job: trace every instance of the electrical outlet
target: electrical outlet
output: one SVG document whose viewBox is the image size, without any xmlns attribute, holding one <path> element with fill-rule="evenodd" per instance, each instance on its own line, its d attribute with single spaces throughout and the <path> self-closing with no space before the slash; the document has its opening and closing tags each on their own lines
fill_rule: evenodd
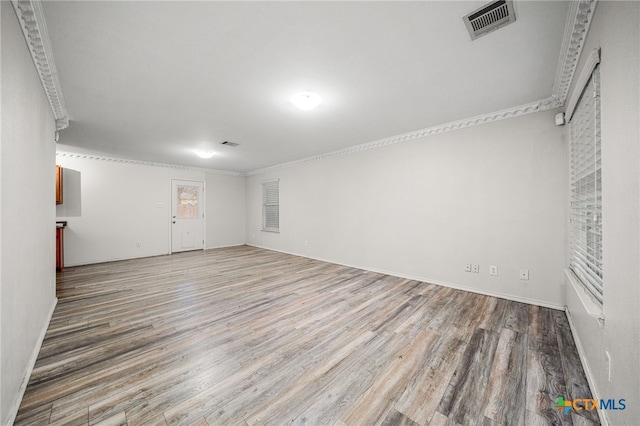
<svg viewBox="0 0 640 426">
<path fill-rule="evenodd" d="M 498 274 L 498 266 L 494 265 L 490 265 L 489 268 L 489 274 L 492 275 L 497 276 Z"/>
<path fill-rule="evenodd" d="M 529 280 L 529 270 L 527 269 L 521 269 L 520 272 L 519 276 L 520 280 Z"/>
<path fill-rule="evenodd" d="M 475 273 L 479 273 L 479 269 L 480 269 L 478 264 L 473 264 L 472 267 L 472 272 Z"/>
<path fill-rule="evenodd" d="M 472 269 L 472 265 L 470 264 L 466 264 L 465 267 L 465 271 L 467 272 L 471 272 Z"/>
</svg>

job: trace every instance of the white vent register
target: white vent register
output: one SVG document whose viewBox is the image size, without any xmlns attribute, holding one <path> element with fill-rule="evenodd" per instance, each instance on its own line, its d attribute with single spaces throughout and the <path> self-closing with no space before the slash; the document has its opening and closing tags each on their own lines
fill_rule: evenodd
<svg viewBox="0 0 640 426">
<path fill-rule="evenodd" d="M 497 0 L 485 5 L 478 9 L 464 16 L 463 20 L 472 40 L 474 40 L 489 33 L 510 23 L 515 22 L 516 18 L 512 0 Z"/>
</svg>

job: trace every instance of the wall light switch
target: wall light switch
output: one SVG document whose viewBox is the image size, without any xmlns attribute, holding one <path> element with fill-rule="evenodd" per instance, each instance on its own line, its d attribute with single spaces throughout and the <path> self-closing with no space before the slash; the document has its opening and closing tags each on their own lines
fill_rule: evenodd
<svg viewBox="0 0 640 426">
<path fill-rule="evenodd" d="M 520 272 L 519 276 L 520 280 L 529 280 L 529 270 L 527 269 L 521 269 Z"/>
<path fill-rule="evenodd" d="M 470 264 L 466 264 L 465 267 L 465 271 L 467 272 L 471 272 L 472 269 L 472 265 Z"/>
<path fill-rule="evenodd" d="M 478 264 L 474 264 L 473 266 L 472 264 L 472 272 L 475 273 L 479 273 L 479 266 Z"/>
</svg>

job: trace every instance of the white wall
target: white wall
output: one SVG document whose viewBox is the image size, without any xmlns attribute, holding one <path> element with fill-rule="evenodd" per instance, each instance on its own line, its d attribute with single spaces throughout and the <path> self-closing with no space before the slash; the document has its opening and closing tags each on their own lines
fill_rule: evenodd
<svg viewBox="0 0 640 426">
<path fill-rule="evenodd" d="M 215 174 L 208 173 L 206 177 L 206 192 L 207 196 L 206 203 L 207 214 L 206 235 L 207 248 L 241 245 L 245 244 L 245 204 L 246 200 L 245 193 L 245 178 L 243 177 Z"/>
<path fill-rule="evenodd" d="M 52 113 L 13 9 L 10 2 L 2 1 L 1 6 L 2 120 L 1 143 L 1 236 L 1 264 L 0 413 L 0 425 L 8 424 L 15 415 L 55 304 L 55 199 L 54 184 L 55 146 L 54 139 L 55 125 Z"/>
<path fill-rule="evenodd" d="M 565 188 L 566 162 L 562 128 L 554 126 L 553 112 L 544 112 L 355 153 L 267 172 L 247 177 L 247 243 L 254 245 L 368 269 L 556 307 L 564 306 L 564 265 L 566 194 Z M 261 182 L 280 177 L 280 234 L 261 232 Z M 465 263 L 480 264 L 480 274 L 464 272 Z M 517 274 L 522 267 L 530 270 L 530 281 L 520 281 Z M 498 265 L 499 276 L 488 275 L 488 265 Z"/>
<path fill-rule="evenodd" d="M 62 168 L 62 184 L 63 202 L 56 205 L 56 217 L 81 217 L 81 202 L 82 198 L 81 193 L 81 172 L 68 168 Z"/>
<path fill-rule="evenodd" d="M 606 399 L 627 399 L 627 408 L 623 411 L 604 411 L 611 424 L 637 424 L 640 417 L 640 181 L 640 83 L 640 3 L 600 1 L 598 5 L 583 52 L 588 53 L 594 48 L 601 47 L 601 117 L 603 188 L 603 225 L 604 327 L 593 317 L 588 315 L 572 287 L 567 285 L 567 303 L 578 340 L 596 388 L 597 396 Z M 605 351 L 611 354 L 611 381 L 609 382 Z M 583 59 L 577 69 L 582 68 Z"/>
<path fill-rule="evenodd" d="M 205 240 L 207 248 L 244 244 L 244 177 L 212 173 L 194 170 L 57 155 L 56 164 L 80 172 L 81 192 L 81 215 L 77 217 L 57 217 L 68 222 L 65 232 L 65 265 L 69 266 L 165 254 L 170 251 L 170 213 L 171 179 L 201 180 L 205 182 L 206 217 L 205 224 L 206 233 Z M 65 202 L 75 202 L 68 194 L 64 194 Z"/>
</svg>

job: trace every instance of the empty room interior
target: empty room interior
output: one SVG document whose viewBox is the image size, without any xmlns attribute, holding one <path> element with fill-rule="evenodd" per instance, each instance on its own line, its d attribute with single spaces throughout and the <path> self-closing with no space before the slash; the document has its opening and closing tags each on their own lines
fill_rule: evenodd
<svg viewBox="0 0 640 426">
<path fill-rule="evenodd" d="M 351 2 L 207 1 L 59 1 L 7 0 L 1 2 L 0 339 L 0 425 L 597 425 L 637 425 L 640 418 L 640 2 L 592 0 Z"/>
</svg>

